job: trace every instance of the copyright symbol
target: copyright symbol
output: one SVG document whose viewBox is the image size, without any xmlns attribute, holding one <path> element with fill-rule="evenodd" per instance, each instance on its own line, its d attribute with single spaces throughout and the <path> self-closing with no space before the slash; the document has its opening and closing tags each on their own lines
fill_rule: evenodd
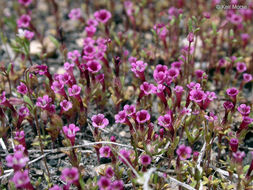
<svg viewBox="0 0 253 190">
<path fill-rule="evenodd" d="M 216 10 L 217 8 L 219 10 L 221 7 L 218 3 L 216 6 Z"/>
</svg>

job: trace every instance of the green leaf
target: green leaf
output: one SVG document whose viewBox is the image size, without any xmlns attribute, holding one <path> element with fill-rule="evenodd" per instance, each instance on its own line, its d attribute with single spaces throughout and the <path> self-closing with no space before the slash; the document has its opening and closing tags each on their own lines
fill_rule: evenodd
<svg viewBox="0 0 253 190">
<path fill-rule="evenodd" d="M 192 32 L 192 21 L 193 20 L 189 19 L 188 24 L 189 32 Z"/>
<path fill-rule="evenodd" d="M 7 69 L 7 74 L 8 76 L 11 69 L 12 65 L 10 62 Z"/>
<path fill-rule="evenodd" d="M 31 100 L 28 96 L 24 95 L 23 100 L 24 98 L 24 102 L 26 102 L 29 106 L 30 104 L 30 106 L 33 110 L 33 104 Z M 29 111 L 31 111 L 30 109 Z"/>
<path fill-rule="evenodd" d="M 59 48 L 60 44 L 58 40 L 54 37 L 50 35 L 49 38 L 56 47 Z"/>
</svg>

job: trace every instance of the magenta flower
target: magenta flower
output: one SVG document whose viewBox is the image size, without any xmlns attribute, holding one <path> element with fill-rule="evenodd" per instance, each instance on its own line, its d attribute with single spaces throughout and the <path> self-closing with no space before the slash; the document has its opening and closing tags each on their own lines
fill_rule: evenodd
<svg viewBox="0 0 253 190">
<path fill-rule="evenodd" d="M 97 184 L 98 184 L 100 190 L 110 190 L 111 182 L 111 180 L 109 178 L 102 176 L 99 180 Z"/>
<path fill-rule="evenodd" d="M 241 114 L 243 116 L 248 116 L 250 113 L 250 106 L 248 106 L 245 104 L 241 104 L 237 109 Z"/>
<path fill-rule="evenodd" d="M 219 118 L 215 115 L 214 114 L 213 112 L 210 112 L 209 115 L 205 115 L 204 117 L 210 122 L 213 122 L 217 120 Z"/>
<path fill-rule="evenodd" d="M 36 106 L 37 106 L 43 109 L 47 109 L 52 101 L 52 97 L 51 99 L 48 95 L 44 95 L 43 97 L 38 97 L 37 99 Z"/>
<path fill-rule="evenodd" d="M 156 87 L 154 85 L 147 82 L 144 82 L 140 87 L 141 91 L 146 95 L 152 94 L 156 92 Z"/>
<path fill-rule="evenodd" d="M 233 138 L 231 139 L 230 140 L 229 145 L 230 145 L 232 152 L 236 152 L 238 148 L 238 143 L 239 143 L 238 139 L 234 138 Z"/>
<path fill-rule="evenodd" d="M 106 177 L 111 178 L 114 176 L 114 172 L 112 168 L 113 167 L 108 167 L 105 172 L 106 176 Z"/>
<path fill-rule="evenodd" d="M 68 90 L 69 96 L 76 96 L 80 95 L 81 89 L 81 87 L 77 85 L 73 85 L 70 89 L 69 87 Z"/>
<path fill-rule="evenodd" d="M 88 26 L 92 26 L 96 27 L 98 24 L 98 23 L 95 19 L 89 19 L 88 18 L 87 23 Z"/>
<path fill-rule="evenodd" d="M 48 67 L 45 65 L 38 65 L 37 64 L 35 73 L 40 75 L 44 75 L 48 73 Z"/>
<path fill-rule="evenodd" d="M 142 61 L 135 61 L 137 62 L 132 62 L 131 65 L 131 71 L 134 72 L 135 76 L 142 79 L 143 81 L 145 77 L 144 76 L 144 72 L 147 66 L 147 63 L 145 63 Z"/>
<path fill-rule="evenodd" d="M 175 80 L 178 76 L 179 74 L 179 70 L 177 68 L 173 68 L 173 67 L 169 69 L 168 72 L 168 76 L 171 80 Z"/>
<path fill-rule="evenodd" d="M 232 153 L 233 159 L 236 161 L 234 162 L 241 163 L 242 163 L 243 158 L 245 157 L 245 153 L 244 152 L 236 151 L 238 152 L 234 152 Z"/>
<path fill-rule="evenodd" d="M 8 168 L 9 167 L 11 167 L 16 171 L 21 169 L 24 168 L 29 160 L 29 158 L 25 156 L 24 157 L 24 153 L 20 151 L 18 151 L 13 154 L 15 155 L 7 155 L 6 160 Z"/>
<path fill-rule="evenodd" d="M 66 111 L 70 110 L 72 107 L 72 103 L 70 101 L 64 100 L 61 102 L 60 101 L 60 105 L 63 110 Z"/>
<path fill-rule="evenodd" d="M 74 63 L 72 63 L 70 64 L 69 62 L 65 62 L 64 65 L 64 69 L 67 71 L 71 70 L 72 71 L 74 67 Z"/>
<path fill-rule="evenodd" d="M 53 93 L 57 93 L 63 95 L 65 93 L 64 88 L 64 84 L 58 81 L 54 81 L 52 84 L 51 89 L 55 92 Z"/>
<path fill-rule="evenodd" d="M 232 87 L 232 88 L 226 90 L 227 95 L 230 96 L 230 97 L 235 99 L 237 95 L 239 92 L 236 88 Z"/>
<path fill-rule="evenodd" d="M 134 105 L 125 105 L 124 108 L 124 110 L 127 116 L 129 116 L 129 117 L 134 115 L 136 113 L 136 109 Z"/>
<path fill-rule="evenodd" d="M 85 31 L 88 37 L 93 37 L 93 35 L 94 35 L 96 31 L 96 27 L 92 25 L 88 26 L 86 26 L 85 29 Z"/>
<path fill-rule="evenodd" d="M 124 184 L 122 180 L 115 180 L 111 185 L 111 189 L 116 190 L 124 190 Z"/>
<path fill-rule="evenodd" d="M 54 185 L 53 187 L 48 190 L 62 190 L 62 188 L 57 185 Z"/>
<path fill-rule="evenodd" d="M 200 90 L 191 90 L 190 93 L 190 100 L 191 100 L 199 104 L 206 99 L 206 93 L 205 95 L 204 91 Z"/>
<path fill-rule="evenodd" d="M 68 184 L 70 184 L 74 183 L 78 181 L 79 177 L 78 169 L 75 167 L 71 167 L 73 168 L 66 168 L 62 170 L 62 173 L 60 178 Z"/>
<path fill-rule="evenodd" d="M 72 9 L 68 15 L 68 17 L 72 20 L 78 20 L 81 16 L 81 9 L 79 8 L 75 8 L 77 9 Z"/>
<path fill-rule="evenodd" d="M 190 43 L 194 42 L 194 34 L 191 32 L 190 32 L 187 37 L 187 39 Z"/>
<path fill-rule="evenodd" d="M 176 62 L 172 62 L 171 65 L 172 68 L 177 68 L 175 69 L 181 70 L 181 67 L 183 63 L 182 61 L 178 61 Z"/>
<path fill-rule="evenodd" d="M 92 118 L 91 117 L 93 127 L 104 128 L 105 128 L 109 123 L 108 119 L 105 118 L 103 114 L 99 114 L 97 115 L 93 115 Z"/>
<path fill-rule="evenodd" d="M 28 186 L 30 186 L 29 190 L 30 189 L 31 189 L 30 179 L 28 174 L 28 170 L 23 170 L 25 171 L 19 171 L 15 172 L 13 177 L 11 181 L 13 181 L 13 184 L 14 182 L 16 188 L 24 189 L 28 189 Z"/>
<path fill-rule="evenodd" d="M 6 95 L 5 91 L 3 91 L 0 97 L 0 105 L 4 105 L 6 102 L 6 98 L 5 93 Z"/>
<path fill-rule="evenodd" d="M 118 152 L 122 155 L 121 156 L 120 156 L 119 155 L 119 160 L 125 164 L 127 163 L 124 161 L 125 160 L 121 158 L 123 157 L 121 157 L 122 156 L 130 163 L 131 163 L 130 159 L 131 151 L 123 149 L 122 149 Z"/>
<path fill-rule="evenodd" d="M 100 71 L 102 67 L 101 64 L 97 61 L 95 60 L 91 60 L 93 61 L 88 61 L 87 65 L 88 69 L 88 71 L 89 71 L 93 74 L 94 74 Z"/>
<path fill-rule="evenodd" d="M 14 150 L 14 152 L 19 152 L 17 151 L 24 152 L 25 151 L 25 147 L 21 144 L 17 145 L 15 145 Z"/>
<path fill-rule="evenodd" d="M 110 148 L 110 146 L 104 146 L 100 148 L 99 151 L 101 157 L 103 157 L 108 158 L 112 156 L 111 146 Z"/>
<path fill-rule="evenodd" d="M 29 15 L 25 14 L 21 16 L 20 17 L 17 21 L 17 24 L 19 28 L 28 28 L 30 24 L 31 18 Z"/>
<path fill-rule="evenodd" d="M 73 61 L 74 62 L 78 60 L 81 55 L 78 50 L 73 50 L 72 52 L 68 52 L 67 56 L 68 58 L 69 59 Z"/>
<path fill-rule="evenodd" d="M 71 80 L 71 77 L 69 73 L 68 72 L 64 72 L 66 73 L 59 75 L 59 79 L 58 79 L 60 83 L 64 84 L 68 84 Z"/>
<path fill-rule="evenodd" d="M 237 62 L 236 64 L 236 68 L 239 73 L 242 73 L 247 70 L 246 64 L 242 62 Z"/>
<path fill-rule="evenodd" d="M 188 84 L 187 83 L 187 87 L 191 90 L 189 91 L 194 90 L 201 90 L 202 89 L 200 84 L 199 83 L 191 82 Z"/>
<path fill-rule="evenodd" d="M 238 25 L 242 23 L 243 19 L 240 15 L 234 14 L 233 14 L 230 19 L 229 19 L 232 24 Z"/>
<path fill-rule="evenodd" d="M 150 115 L 147 110 L 141 110 L 142 111 L 138 111 L 136 114 L 137 118 L 136 116 L 136 119 L 139 124 L 142 124 L 150 120 Z"/>
<path fill-rule="evenodd" d="M 203 79 L 203 75 L 205 72 L 204 71 L 199 69 L 200 70 L 196 70 L 195 72 L 195 76 L 196 74 L 197 79 Z"/>
<path fill-rule="evenodd" d="M 32 32 L 28 30 L 24 30 L 24 37 L 28 39 L 30 42 L 34 36 L 34 32 Z"/>
<path fill-rule="evenodd" d="M 179 157 L 180 160 L 185 160 L 189 158 L 190 158 L 192 150 L 191 147 L 183 145 L 180 145 L 176 152 Z"/>
<path fill-rule="evenodd" d="M 95 12 L 94 15 L 95 19 L 99 22 L 103 23 L 104 24 L 108 22 L 108 21 L 111 17 L 111 13 L 108 11 L 104 9 L 102 9 L 100 10 Z"/>
<path fill-rule="evenodd" d="M 73 147 L 75 143 L 75 140 L 76 132 L 80 131 L 80 128 L 76 126 L 74 125 L 76 124 L 69 124 L 68 126 L 64 126 L 63 129 L 63 131 L 67 138 L 70 138 L 68 139 L 72 142 L 71 143 Z"/>
<path fill-rule="evenodd" d="M 18 111 L 18 115 L 23 118 L 29 116 L 30 113 L 28 108 L 24 106 L 21 106 Z"/>
<path fill-rule="evenodd" d="M 141 155 L 140 159 L 140 163 L 144 166 L 148 166 L 151 162 L 151 157 L 149 155 L 143 154 L 145 155 Z"/>
<path fill-rule="evenodd" d="M 25 135 L 24 131 L 17 131 L 16 130 L 14 139 L 20 142 L 25 140 Z"/>
<path fill-rule="evenodd" d="M 25 6 L 29 6 L 32 2 L 32 0 L 18 0 L 19 3 Z"/>
<path fill-rule="evenodd" d="M 166 80 L 168 75 L 167 72 L 163 72 L 159 71 L 161 72 L 154 72 L 153 76 L 155 80 L 158 84 L 163 84 Z"/>
<path fill-rule="evenodd" d="M 158 120 L 158 124 L 161 126 L 166 127 L 164 128 L 169 128 L 172 124 L 172 119 L 170 114 L 167 114 L 163 116 L 159 116 Z"/>
<path fill-rule="evenodd" d="M 250 82 L 251 80 L 252 82 L 252 75 L 250 74 L 244 73 L 243 76 L 243 81 L 246 83 Z"/>
<path fill-rule="evenodd" d="M 226 111 L 228 111 L 232 110 L 234 108 L 234 104 L 232 102 L 228 101 L 226 101 L 226 103 L 225 101 L 223 105 Z"/>
<path fill-rule="evenodd" d="M 121 111 L 117 114 L 115 116 L 115 122 L 117 123 L 121 123 L 122 124 L 126 123 L 127 117 L 125 110 L 124 110 L 122 111 Z"/>
</svg>

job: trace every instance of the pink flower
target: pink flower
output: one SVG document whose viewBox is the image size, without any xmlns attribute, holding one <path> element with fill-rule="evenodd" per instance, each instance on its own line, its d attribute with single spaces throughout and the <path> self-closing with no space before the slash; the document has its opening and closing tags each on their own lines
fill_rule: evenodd
<svg viewBox="0 0 253 190">
<path fill-rule="evenodd" d="M 156 92 L 156 87 L 154 85 L 147 82 L 144 82 L 140 87 L 141 91 L 146 95 L 152 94 Z"/>
<path fill-rule="evenodd" d="M 238 108 L 237 110 L 241 113 L 242 116 L 248 116 L 250 113 L 250 106 L 248 106 L 245 104 L 241 104 Z"/>
<path fill-rule="evenodd" d="M 65 111 L 67 111 L 71 109 L 72 107 L 72 103 L 70 101 L 64 100 L 60 103 L 61 108 Z"/>
<path fill-rule="evenodd" d="M 173 68 L 177 68 L 175 69 L 181 70 L 181 66 L 183 63 L 181 60 L 180 61 L 174 62 L 172 62 L 171 67 Z"/>
<path fill-rule="evenodd" d="M 75 8 L 77 9 L 72 9 L 68 15 L 68 17 L 72 20 L 78 20 L 81 16 L 81 9 L 79 8 Z"/>
<path fill-rule="evenodd" d="M 28 28 L 30 24 L 31 18 L 29 15 L 25 14 L 21 16 L 20 17 L 17 22 L 18 27 L 21 28 Z"/>
<path fill-rule="evenodd" d="M 162 84 L 166 81 L 167 77 L 167 72 L 154 72 L 153 76 L 155 80 L 158 84 Z"/>
<path fill-rule="evenodd" d="M 194 42 L 194 34 L 191 32 L 190 32 L 187 37 L 187 39 L 190 43 Z"/>
<path fill-rule="evenodd" d="M 110 190 L 111 182 L 109 178 L 102 176 L 99 180 L 97 184 L 98 184 L 100 190 Z"/>
<path fill-rule="evenodd" d="M 232 98 L 236 98 L 236 97 L 239 92 L 236 88 L 232 87 L 232 88 L 226 90 L 227 95 L 231 97 Z"/>
<path fill-rule="evenodd" d="M 141 155 L 140 159 L 140 163 L 144 166 L 148 166 L 151 162 L 151 157 L 149 155 L 143 154 L 145 155 Z"/>
<path fill-rule="evenodd" d="M 28 108 L 24 106 L 21 106 L 18 111 L 18 115 L 23 118 L 29 116 L 30 113 Z"/>
<path fill-rule="evenodd" d="M 111 178 L 114 176 L 114 172 L 112 168 L 113 167 L 108 167 L 105 172 L 106 176 L 106 177 Z"/>
<path fill-rule="evenodd" d="M 189 158 L 190 158 L 192 150 L 191 147 L 183 145 L 180 145 L 176 152 L 179 157 L 180 160 L 185 160 Z"/>
<path fill-rule="evenodd" d="M 20 151 L 18 151 L 13 154 L 15 155 L 8 155 L 6 158 L 8 168 L 9 167 L 11 167 L 16 171 L 21 169 L 24 168 L 29 160 L 29 158 L 25 156 L 24 157 L 24 153 Z"/>
<path fill-rule="evenodd" d="M 108 22 L 108 21 L 111 17 L 111 13 L 108 11 L 104 9 L 102 9 L 100 10 L 95 12 L 94 15 L 95 19 L 99 22 L 103 23 L 104 24 Z"/>
<path fill-rule="evenodd" d="M 14 182 L 16 188 L 24 189 L 28 189 L 26 188 L 28 185 L 32 185 L 30 183 L 30 179 L 28 174 L 28 170 L 23 170 L 25 171 L 19 171 L 15 172 L 13 177 L 11 181 L 13 181 L 13 184 Z M 30 187 L 29 189 L 31 189 Z"/>
<path fill-rule="evenodd" d="M 233 152 L 232 154 L 233 158 L 237 163 L 241 163 L 244 157 L 245 157 L 245 153 L 244 152 L 236 151 L 238 152 Z"/>
<path fill-rule="evenodd" d="M 130 163 L 131 163 L 130 159 L 131 151 L 123 149 L 122 148 L 119 152 L 121 156 L 119 156 L 120 161 L 124 163 L 125 165 L 126 163 L 123 158 L 122 160 L 122 156 L 123 157 Z"/>
<path fill-rule="evenodd" d="M 25 84 L 21 82 L 19 86 L 18 85 L 17 90 L 19 93 L 24 95 L 27 94 L 28 90 L 28 89 Z"/>
<path fill-rule="evenodd" d="M 15 145 L 14 150 L 14 152 L 19 152 L 17 151 L 24 152 L 25 151 L 25 147 L 21 144 L 17 145 Z"/>
<path fill-rule="evenodd" d="M 196 69 L 195 74 L 198 79 L 203 79 L 203 74 L 206 73 L 202 70 L 197 70 Z"/>
<path fill-rule="evenodd" d="M 81 87 L 77 85 L 73 85 L 70 89 L 69 87 L 68 90 L 69 96 L 76 96 L 80 95 L 81 89 Z"/>
<path fill-rule="evenodd" d="M 117 114 L 115 116 L 115 122 L 117 123 L 121 123 L 122 124 L 126 123 L 127 117 L 126 113 L 123 109 L 123 111 L 121 111 Z"/>
<path fill-rule="evenodd" d="M 88 69 L 88 71 L 89 71 L 93 74 L 94 74 L 100 71 L 102 67 L 101 64 L 97 61 L 95 60 L 91 60 L 93 61 L 88 61 L 87 65 Z"/>
<path fill-rule="evenodd" d="M 247 70 L 246 64 L 242 62 L 237 62 L 236 64 L 236 68 L 239 73 L 242 73 Z"/>
<path fill-rule="evenodd" d="M 108 119 L 105 118 L 103 114 L 100 114 L 92 116 L 92 119 L 91 117 L 93 127 L 104 128 L 105 128 L 109 123 Z"/>
<path fill-rule="evenodd" d="M 95 19 L 89 19 L 88 18 L 87 23 L 88 26 L 92 26 L 96 27 L 98 24 L 98 23 Z"/>
<path fill-rule="evenodd" d="M 127 116 L 131 116 L 135 114 L 136 113 L 136 109 L 134 105 L 125 105 L 124 108 L 124 110 Z"/>
<path fill-rule="evenodd" d="M 181 97 L 184 91 L 183 87 L 178 85 L 173 88 L 175 89 L 173 89 L 176 95 L 177 99 L 180 99 L 181 101 Z"/>
<path fill-rule="evenodd" d="M 112 154 L 111 147 L 107 146 L 104 146 L 100 148 L 99 151 L 101 157 L 103 157 L 108 158 L 112 156 Z"/>
<path fill-rule="evenodd" d="M 32 0 L 18 0 L 19 3 L 25 6 L 29 6 L 32 2 Z"/>
<path fill-rule="evenodd" d="M 250 74 L 244 73 L 243 76 L 243 81 L 247 83 L 251 81 L 252 81 L 252 75 Z"/>
<path fill-rule="evenodd" d="M 225 101 L 223 105 L 226 110 L 227 111 L 232 110 L 234 107 L 233 103 L 229 101 L 226 101 L 226 103 Z"/>
<path fill-rule="evenodd" d="M 138 111 L 136 114 L 137 118 L 136 116 L 136 119 L 139 124 L 142 124 L 150 120 L 150 115 L 147 110 L 141 110 L 142 111 Z"/>
<path fill-rule="evenodd" d="M 78 59 L 81 55 L 78 50 L 73 50 L 72 52 L 68 52 L 67 56 L 68 58 L 69 59 L 75 62 L 77 59 L 78 61 Z"/>
<path fill-rule="evenodd" d="M 69 124 L 68 126 L 64 126 L 63 129 L 63 131 L 67 138 L 69 138 L 72 144 L 73 146 L 75 142 L 75 140 L 76 132 L 80 131 L 80 128 L 76 126 L 74 125 L 76 124 Z"/>
<path fill-rule="evenodd" d="M 204 117 L 210 122 L 213 122 L 217 120 L 219 118 L 215 115 L 214 114 L 213 112 L 210 112 L 209 115 L 205 115 Z"/>
<path fill-rule="evenodd" d="M 191 82 L 188 84 L 187 83 L 187 87 L 191 90 L 201 90 L 202 89 L 200 84 L 199 83 Z"/>
<path fill-rule="evenodd" d="M 178 76 L 179 74 L 179 70 L 175 68 L 173 68 L 173 67 L 169 69 L 168 72 L 168 76 L 171 80 L 175 80 Z"/>
<path fill-rule="evenodd" d="M 51 98 L 47 95 L 42 96 L 44 97 L 38 97 L 37 99 L 36 106 L 40 107 L 40 108 L 44 109 L 48 108 L 51 102 L 52 102 L 52 98 Z"/>
<path fill-rule="evenodd" d="M 165 114 L 167 115 L 161 116 L 158 118 L 158 123 L 161 127 L 162 126 L 166 128 L 169 128 L 172 124 L 172 119 L 170 114 Z"/>
<path fill-rule="evenodd" d="M 36 71 L 34 71 L 40 75 L 45 75 L 48 71 L 48 67 L 45 65 L 37 65 L 36 67 Z"/>
<path fill-rule="evenodd" d="M 75 167 L 71 167 L 73 168 L 66 168 L 62 170 L 62 173 L 60 178 L 68 184 L 70 184 L 74 183 L 78 181 L 79 177 L 78 169 Z"/>
<path fill-rule="evenodd" d="M 111 185 L 111 189 L 114 190 L 124 190 L 124 184 L 122 180 L 115 180 Z"/>
<path fill-rule="evenodd" d="M 134 72 L 135 76 L 142 79 L 144 76 L 144 72 L 147 66 L 147 63 L 145 63 L 142 61 L 135 61 L 137 62 L 132 62 L 131 65 L 131 71 Z"/>
<path fill-rule="evenodd" d="M 64 74 L 59 75 L 59 82 L 63 84 L 67 84 L 71 81 L 71 77 L 69 73 L 65 72 Z"/>
<path fill-rule="evenodd" d="M 62 188 L 57 185 L 54 185 L 53 187 L 48 190 L 62 190 Z"/>
<path fill-rule="evenodd" d="M 14 139 L 20 142 L 25 140 L 25 135 L 24 131 L 17 131 L 16 130 Z"/>
<path fill-rule="evenodd" d="M 233 24 L 238 25 L 242 23 L 243 19 L 240 15 L 234 14 L 233 14 L 230 19 L 230 22 Z"/>
<path fill-rule="evenodd" d="M 24 30 L 24 34 L 25 38 L 27 38 L 30 42 L 34 36 L 34 32 L 32 32 L 28 30 Z"/>
<path fill-rule="evenodd" d="M 205 95 L 204 91 L 200 90 L 191 90 L 190 93 L 190 100 L 191 100 L 199 104 L 200 103 L 204 100 L 206 99 L 206 93 Z"/>
<path fill-rule="evenodd" d="M 0 97 L 0 105 L 4 105 L 5 102 L 6 104 L 6 98 L 5 93 L 6 95 L 5 91 L 3 91 Z"/>
<path fill-rule="evenodd" d="M 69 64 L 71 63 L 68 62 L 65 62 L 64 64 L 64 68 L 66 71 L 73 70 L 74 67 L 74 63 Z"/>
<path fill-rule="evenodd" d="M 170 21 L 171 20 L 175 17 L 177 18 L 179 15 L 180 14 L 183 12 L 182 9 L 179 9 L 174 7 L 170 7 L 168 11 L 169 17 Z"/>
<path fill-rule="evenodd" d="M 64 94 L 65 90 L 64 92 L 64 84 L 58 81 L 54 81 L 52 84 L 51 88 L 54 92 L 55 93 Z"/>
<path fill-rule="evenodd" d="M 85 29 L 85 31 L 88 37 L 93 37 L 93 35 L 94 35 L 96 31 L 96 27 L 92 25 L 88 26 L 86 26 Z"/>
<path fill-rule="evenodd" d="M 232 152 L 236 152 L 238 148 L 238 143 L 239 143 L 238 139 L 234 138 L 233 138 L 231 139 L 230 140 L 229 145 L 230 145 Z"/>
</svg>

